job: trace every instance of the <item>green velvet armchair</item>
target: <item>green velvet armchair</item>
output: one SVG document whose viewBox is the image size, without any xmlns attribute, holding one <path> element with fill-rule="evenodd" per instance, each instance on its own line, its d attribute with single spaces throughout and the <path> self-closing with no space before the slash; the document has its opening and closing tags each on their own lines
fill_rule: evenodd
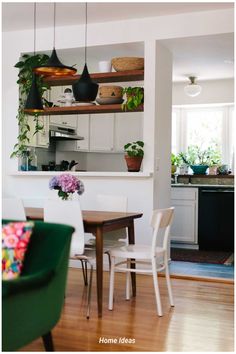
<svg viewBox="0 0 236 354">
<path fill-rule="evenodd" d="M 35 224 L 24 262 L 22 274 L 19 278 L 12 280 L 2 280 L 2 351 L 14 351 L 26 345 L 39 337 L 43 337 L 44 346 L 46 351 L 54 351 L 51 331 L 58 321 L 60 317 L 61 311 L 64 301 L 71 238 L 74 228 L 70 226 L 35 221 Z M 3 220 L 4 223 L 9 221 Z"/>
</svg>

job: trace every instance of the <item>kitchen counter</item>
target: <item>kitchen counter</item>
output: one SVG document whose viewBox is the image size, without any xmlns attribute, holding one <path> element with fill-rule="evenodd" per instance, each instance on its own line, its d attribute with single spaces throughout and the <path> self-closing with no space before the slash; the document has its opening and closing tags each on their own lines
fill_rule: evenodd
<svg viewBox="0 0 236 354">
<path fill-rule="evenodd" d="M 81 177 L 111 177 L 138 178 L 147 178 L 152 176 L 154 174 L 151 172 L 107 172 L 95 171 L 85 172 L 79 171 L 75 172 L 69 171 L 24 171 L 26 172 L 20 171 L 19 171 L 12 173 L 11 176 L 28 177 L 26 176 L 33 177 L 31 176 L 44 177 L 49 177 L 57 175 L 59 175 L 67 173 Z"/>
<path fill-rule="evenodd" d="M 202 188 L 200 187 L 209 188 L 229 188 L 234 189 L 234 185 L 221 185 L 217 184 L 213 185 L 209 184 L 199 184 L 183 183 L 175 183 L 171 184 L 171 187 L 192 188 Z"/>
</svg>

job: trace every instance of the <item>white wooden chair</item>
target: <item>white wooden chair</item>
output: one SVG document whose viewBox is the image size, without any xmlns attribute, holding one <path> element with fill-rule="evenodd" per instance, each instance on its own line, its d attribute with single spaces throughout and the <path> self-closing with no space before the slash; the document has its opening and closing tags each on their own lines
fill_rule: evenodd
<svg viewBox="0 0 236 354">
<path fill-rule="evenodd" d="M 3 198 L 2 201 L 2 217 L 3 219 L 7 219 L 21 221 L 25 221 L 26 219 L 26 217 L 23 203 L 21 199 L 17 198 Z"/>
<path fill-rule="evenodd" d="M 109 310 L 113 310 L 114 277 L 115 271 L 126 271 L 126 299 L 130 300 L 130 279 L 129 274 L 130 272 L 143 273 L 149 273 L 153 275 L 154 289 L 156 298 L 157 312 L 159 316 L 162 316 L 162 309 L 159 289 L 157 272 L 165 270 L 166 280 L 170 303 L 171 306 L 174 306 L 168 266 L 168 253 L 167 251 L 170 229 L 173 218 L 174 208 L 172 208 L 155 210 L 154 209 L 151 221 L 151 225 L 153 229 L 152 241 L 151 245 L 131 245 L 110 249 L 111 263 L 109 296 Z M 160 229 L 164 230 L 163 244 L 162 247 L 157 247 L 157 238 Z M 145 265 L 145 267 L 139 268 L 131 268 L 131 263 Z M 120 261 L 116 264 L 116 258 L 125 259 L 125 261 Z"/>
<path fill-rule="evenodd" d="M 70 259 L 77 260 L 81 261 L 85 285 L 88 285 L 87 304 L 87 313 L 86 317 L 89 318 L 90 316 L 90 307 L 91 293 L 93 270 L 93 262 L 95 258 L 95 254 L 94 250 L 85 248 L 84 231 L 82 214 L 79 201 L 78 200 L 70 201 L 64 201 L 56 199 L 49 199 L 45 201 L 44 210 L 44 221 L 70 225 L 74 227 L 75 231 L 72 237 L 70 252 Z M 87 281 L 87 264 L 91 265 L 90 266 L 90 271 L 89 284 Z"/>
</svg>

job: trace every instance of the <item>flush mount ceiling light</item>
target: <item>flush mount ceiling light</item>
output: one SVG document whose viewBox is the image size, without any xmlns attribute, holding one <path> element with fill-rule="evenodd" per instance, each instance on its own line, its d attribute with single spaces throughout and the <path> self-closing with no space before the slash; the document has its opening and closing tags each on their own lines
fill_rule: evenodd
<svg viewBox="0 0 236 354">
<path fill-rule="evenodd" d="M 196 77 L 192 76 L 189 77 L 190 83 L 184 87 L 184 90 L 185 94 L 191 97 L 194 97 L 200 94 L 201 92 L 201 88 L 202 90 L 201 86 L 195 83 Z"/>
<path fill-rule="evenodd" d="M 98 89 L 98 84 L 96 83 L 92 80 L 88 71 L 87 64 L 87 11 L 87 3 L 85 3 L 85 63 L 83 71 L 79 80 L 72 85 L 73 93 L 76 101 L 87 102 L 89 102 L 94 101 L 97 95 Z"/>
<path fill-rule="evenodd" d="M 30 90 L 26 100 L 25 109 L 24 109 L 26 113 L 39 113 L 44 111 L 43 105 L 40 93 L 39 92 L 37 84 L 37 79 L 35 74 L 33 72 L 32 81 L 32 82 Z M 34 56 L 35 56 L 36 36 L 36 3 L 34 3 Z"/>
<path fill-rule="evenodd" d="M 34 72 L 40 75 L 47 76 L 62 76 L 73 75 L 76 73 L 76 69 L 72 67 L 66 66 L 60 62 L 60 61 L 57 55 L 55 47 L 55 36 L 56 8 L 56 3 L 54 3 L 54 22 L 53 43 L 53 48 L 52 53 L 46 64 L 34 68 Z"/>
</svg>

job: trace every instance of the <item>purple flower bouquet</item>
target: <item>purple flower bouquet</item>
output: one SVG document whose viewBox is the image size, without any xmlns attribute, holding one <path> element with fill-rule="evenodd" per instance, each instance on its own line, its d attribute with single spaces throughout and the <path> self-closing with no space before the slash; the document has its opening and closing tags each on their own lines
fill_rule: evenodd
<svg viewBox="0 0 236 354">
<path fill-rule="evenodd" d="M 62 198 L 63 200 L 67 200 L 69 197 L 71 193 L 72 195 L 75 191 L 76 192 L 80 195 L 84 192 L 84 185 L 82 181 L 77 178 L 77 177 L 70 174 L 61 174 L 63 175 L 51 177 L 52 178 L 49 183 L 49 188 L 52 189 L 58 190 L 58 196 Z"/>
</svg>

